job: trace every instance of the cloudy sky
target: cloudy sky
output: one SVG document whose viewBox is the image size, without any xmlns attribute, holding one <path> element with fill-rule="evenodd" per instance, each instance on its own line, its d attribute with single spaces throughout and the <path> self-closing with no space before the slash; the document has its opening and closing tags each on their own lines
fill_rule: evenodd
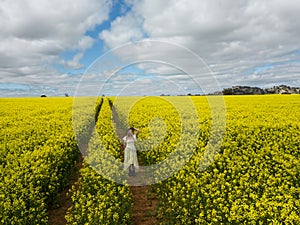
<svg viewBox="0 0 300 225">
<path fill-rule="evenodd" d="M 300 0 L 213 0 L 164 0 L 125 0 L 121 1 L 109 0 L 13 0 L 0 0 L 0 97 L 9 96 L 38 96 L 42 94 L 53 96 L 67 93 L 71 95 L 80 94 L 84 95 L 109 94 L 115 95 L 124 94 L 148 95 L 155 94 L 181 94 L 207 92 L 235 85 L 245 85 L 265 87 L 282 84 L 293 86 L 300 86 L 299 74 L 300 70 Z"/>
</svg>

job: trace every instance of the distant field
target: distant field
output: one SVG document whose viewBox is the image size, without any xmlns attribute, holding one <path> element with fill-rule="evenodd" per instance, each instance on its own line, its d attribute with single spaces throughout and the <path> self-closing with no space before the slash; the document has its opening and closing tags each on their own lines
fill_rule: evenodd
<svg viewBox="0 0 300 225">
<path fill-rule="evenodd" d="M 78 105 L 83 114 L 76 124 L 72 123 L 73 98 L 0 98 L 0 224 L 48 224 L 48 209 L 60 203 L 56 196 L 69 184 L 69 179 L 80 154 L 75 138 L 80 139 L 81 147 L 86 147 L 89 162 L 101 164 L 106 160 L 111 163 L 102 153 L 107 150 L 118 162 L 122 161 L 121 143 L 113 122 L 112 104 L 124 128 L 130 125 L 140 128 L 138 147 L 138 155 L 141 165 L 150 165 L 167 160 L 177 148 L 183 153 L 195 147 L 190 159 L 186 165 L 180 165 L 177 172 L 169 178 L 151 186 L 155 191 L 160 203 L 156 212 L 156 216 L 161 224 L 300 224 L 300 174 L 300 95 L 253 95 L 249 96 L 223 96 L 226 107 L 226 129 L 221 146 L 212 163 L 204 170 L 199 170 L 205 148 L 211 136 L 211 112 L 206 97 L 200 96 L 189 97 L 195 107 L 195 112 L 187 108 L 187 97 L 109 97 L 99 98 L 94 105 L 85 105 L 85 99 L 81 97 L 82 104 Z M 81 178 L 70 193 L 73 202 L 66 215 L 67 224 L 130 224 L 132 220 L 131 209 L 133 203 L 132 194 L 128 184 L 120 185 L 104 178 L 89 167 L 88 163 L 84 163 L 81 172 Z M 98 145 L 93 132 L 90 128 L 96 114 L 96 131 L 102 141 L 102 145 Z M 161 177 L 169 171 L 163 167 L 156 176 Z M 174 159 L 171 166 L 176 166 Z M 183 142 L 178 147 L 179 140 Z"/>
</svg>

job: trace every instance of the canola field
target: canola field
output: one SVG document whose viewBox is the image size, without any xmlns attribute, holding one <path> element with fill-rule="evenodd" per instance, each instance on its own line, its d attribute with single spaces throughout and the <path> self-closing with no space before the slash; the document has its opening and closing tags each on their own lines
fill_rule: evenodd
<svg viewBox="0 0 300 225">
<path fill-rule="evenodd" d="M 299 176 L 300 166 L 300 95 L 264 95 L 260 96 L 224 96 L 226 127 L 213 118 L 209 102 L 205 96 L 183 97 L 109 97 L 98 98 L 94 104 L 88 104 L 85 98 L 80 99 L 81 103 L 76 105 L 82 112 L 74 125 L 73 98 L 14 98 L 0 99 L 0 167 L 0 224 L 48 224 L 47 210 L 59 203 L 58 193 L 67 186 L 76 161 L 84 148 L 85 158 L 78 183 L 70 192 L 72 203 L 66 215 L 67 224 L 131 224 L 132 194 L 126 180 L 126 172 L 120 172 L 118 166 L 122 161 L 121 141 L 116 131 L 114 117 L 116 113 L 124 128 L 132 125 L 140 129 L 139 139 L 137 143 L 139 163 L 144 166 L 161 165 L 158 169 L 153 170 L 151 189 L 155 190 L 159 203 L 156 214 L 160 224 L 300 224 Z M 108 177 L 125 177 L 125 183 L 119 184 L 96 172 L 105 164 L 105 173 Z M 209 151 L 210 140 L 217 140 L 218 151 Z M 175 168 L 175 172 L 171 173 L 169 168 Z M 211 129 L 217 123 L 215 131 Z M 96 140 L 100 138 L 101 144 Z M 190 106 L 191 101 L 194 107 Z"/>
<path fill-rule="evenodd" d="M 221 146 L 210 165 L 204 171 L 200 168 L 205 147 L 208 143 L 212 124 L 209 105 L 205 97 L 191 97 L 198 111 L 199 131 L 193 138 L 197 137 L 198 142 L 197 148 L 188 163 L 176 174 L 156 185 L 159 201 L 158 216 L 162 224 L 299 224 L 300 220 L 299 179 L 300 163 L 300 95 L 269 95 L 265 96 L 224 96 L 226 108 L 226 129 Z M 141 127 L 141 139 L 150 134 L 148 129 L 152 117 L 164 118 L 166 134 L 161 143 L 149 151 L 141 151 L 140 156 L 145 164 L 161 162 L 175 149 L 179 134 L 184 135 L 179 127 L 179 117 L 176 112 L 170 113 L 174 107 L 165 103 L 173 97 L 167 97 L 158 99 L 145 98 L 145 100 L 139 100 L 129 111 L 127 106 L 131 104 L 132 99 L 120 98 L 115 107 L 119 108 L 120 114 L 129 115 L 128 123 L 136 127 Z M 148 148 L 152 143 L 142 142 L 138 149 Z M 155 127 L 155 123 L 152 123 L 150 127 L 158 133 L 162 126 Z M 162 169 L 157 176 L 167 173 L 167 168 Z M 183 108 L 186 99 L 182 97 Z M 176 102 L 181 98 L 176 96 Z"/>
</svg>

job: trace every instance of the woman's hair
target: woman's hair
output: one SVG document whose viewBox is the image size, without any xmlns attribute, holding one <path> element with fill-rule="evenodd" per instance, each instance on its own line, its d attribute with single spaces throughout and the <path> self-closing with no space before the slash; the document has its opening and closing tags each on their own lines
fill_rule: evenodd
<svg viewBox="0 0 300 225">
<path fill-rule="evenodd" d="M 130 127 L 127 131 L 127 136 L 133 136 L 134 132 L 135 129 L 132 127 Z M 131 132 L 130 133 L 130 131 L 131 131 Z"/>
</svg>

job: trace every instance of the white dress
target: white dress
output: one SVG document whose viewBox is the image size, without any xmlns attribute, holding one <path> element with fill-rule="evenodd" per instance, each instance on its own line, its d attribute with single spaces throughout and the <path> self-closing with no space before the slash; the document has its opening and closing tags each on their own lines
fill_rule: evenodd
<svg viewBox="0 0 300 225">
<path fill-rule="evenodd" d="M 137 135 L 133 135 L 133 139 L 128 139 L 126 135 L 123 139 L 126 145 L 124 159 L 124 169 L 127 170 L 132 163 L 134 165 L 135 169 L 138 169 L 139 167 L 137 157 L 137 151 L 135 146 L 136 136 Z"/>
</svg>

